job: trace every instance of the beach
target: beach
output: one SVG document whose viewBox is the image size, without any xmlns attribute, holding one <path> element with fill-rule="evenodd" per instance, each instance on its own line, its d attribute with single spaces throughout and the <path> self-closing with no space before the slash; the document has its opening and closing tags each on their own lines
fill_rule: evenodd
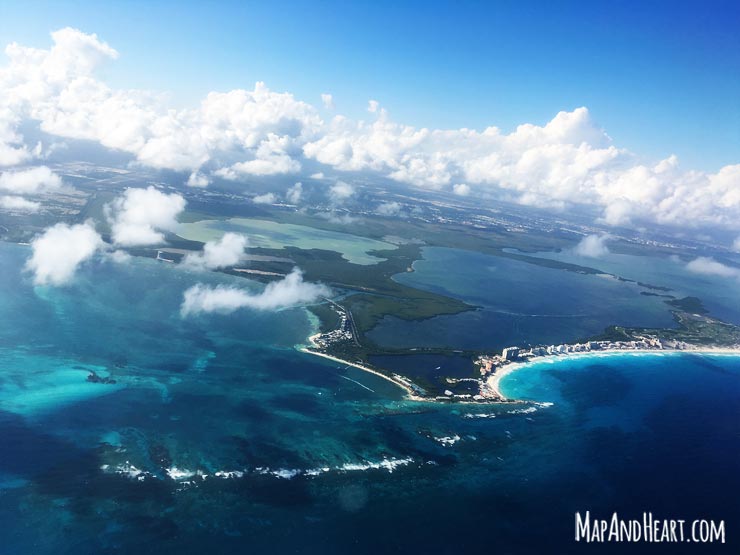
<svg viewBox="0 0 740 555">
<path fill-rule="evenodd" d="M 503 378 L 512 373 L 533 364 L 554 362 L 560 360 L 589 357 L 597 358 L 606 356 L 623 355 L 657 355 L 694 354 L 740 356 L 740 347 L 696 347 L 698 348 L 676 349 L 615 349 L 547 355 L 532 357 L 526 361 L 510 363 L 497 369 L 486 381 L 490 390 L 502 400 L 511 400 L 503 394 L 500 388 L 500 383 Z"/>
<path fill-rule="evenodd" d="M 419 396 L 415 392 L 412 387 L 400 380 L 388 375 L 382 373 L 367 366 L 354 362 L 347 361 L 331 355 L 313 350 L 305 346 L 301 346 L 298 350 L 305 353 L 321 357 L 338 363 L 356 368 L 375 375 L 392 383 L 406 392 L 409 399 L 416 401 L 429 401 L 429 399 Z M 308 339 L 311 345 L 315 345 L 314 339 L 322 334 L 311 335 Z"/>
</svg>

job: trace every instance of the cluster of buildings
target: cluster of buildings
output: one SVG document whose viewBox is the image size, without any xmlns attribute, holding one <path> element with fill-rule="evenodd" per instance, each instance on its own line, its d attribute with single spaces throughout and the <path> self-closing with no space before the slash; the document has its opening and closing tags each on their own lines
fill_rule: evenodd
<svg viewBox="0 0 740 555">
<path fill-rule="evenodd" d="M 660 350 L 666 347 L 662 341 L 655 337 L 647 336 L 628 341 L 591 341 L 582 343 L 539 346 L 524 348 L 514 346 L 503 349 L 501 355 L 481 356 L 474 363 L 480 367 L 481 376 L 494 372 L 497 368 L 513 362 L 525 362 L 537 357 L 562 355 L 595 351 L 636 350 Z M 671 344 L 670 348 L 680 348 L 680 345 Z"/>
<path fill-rule="evenodd" d="M 339 324 L 337 328 L 328 332 L 316 335 L 311 338 L 314 344 L 319 348 L 325 348 L 334 343 L 342 341 L 350 341 L 354 339 L 352 328 L 349 318 L 345 310 L 333 303 L 332 306 L 339 317 Z"/>
</svg>

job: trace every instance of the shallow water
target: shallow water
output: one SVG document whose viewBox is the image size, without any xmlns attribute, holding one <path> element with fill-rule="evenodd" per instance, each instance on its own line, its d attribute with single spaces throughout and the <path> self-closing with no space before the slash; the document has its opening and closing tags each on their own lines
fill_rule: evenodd
<svg viewBox="0 0 740 555">
<path fill-rule="evenodd" d="M 226 220 L 207 220 L 182 224 L 178 228 L 178 235 L 186 239 L 205 242 L 218 239 L 226 232 L 236 232 L 246 234 L 252 247 L 281 248 L 285 246 L 293 246 L 304 249 L 319 249 L 336 251 L 342 254 L 343 258 L 355 264 L 370 265 L 380 262 L 386 259 L 369 254 L 373 251 L 393 250 L 398 247 L 391 243 L 371 239 L 347 233 L 336 232 L 298 225 L 256 219 L 234 218 Z"/>
<path fill-rule="evenodd" d="M 740 359 L 690 356 L 675 358 L 599 359 L 583 366 L 523 370 L 508 377 L 501 387 L 538 402 L 515 405 L 435 405 L 403 401 L 397 388 L 382 379 L 294 350 L 313 329 L 302 308 L 264 314 L 250 311 L 184 320 L 177 313 L 183 291 L 196 281 L 235 283 L 256 288 L 260 285 L 228 276 L 186 273 L 171 265 L 135 259 L 126 267 L 102 262 L 83 271 L 74 285 L 61 289 L 36 289 L 20 271 L 29 249 L 0 243 L 0 417 L 0 545 L 2 554 L 193 553 L 258 553 L 499 552 L 503 553 L 582 552 L 572 542 L 573 510 L 653 511 L 680 518 L 701 516 L 727 520 L 730 540 L 740 524 L 737 512 Z M 90 372 L 116 380 L 115 384 L 87 383 Z"/>
</svg>

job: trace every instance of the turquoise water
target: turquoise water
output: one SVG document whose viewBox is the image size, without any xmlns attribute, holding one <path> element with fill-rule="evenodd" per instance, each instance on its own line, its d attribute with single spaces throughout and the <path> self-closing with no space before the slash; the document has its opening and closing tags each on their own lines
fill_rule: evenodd
<svg viewBox="0 0 740 555">
<path fill-rule="evenodd" d="M 571 341 L 599 333 L 611 324 L 642 326 L 672 327 L 674 323 L 667 306 L 660 298 L 641 295 L 643 288 L 602 275 L 587 275 L 542 267 L 514 260 L 455 249 L 429 247 L 423 249 L 423 259 L 413 263 L 414 271 L 395 275 L 394 279 L 404 284 L 454 297 L 481 308 L 475 311 L 413 322 L 387 317 L 368 334 L 370 338 L 384 345 L 400 347 L 443 346 L 494 351 L 510 345 L 533 343 L 557 343 Z"/>
<path fill-rule="evenodd" d="M 582 552 L 572 542 L 573 510 L 640 512 L 649 509 L 679 518 L 723 518 L 732 532 L 740 525 L 737 505 L 740 423 L 740 359 L 688 356 L 665 359 L 599 359 L 583 366 L 522 369 L 504 382 L 505 389 L 536 401 L 512 405 L 435 405 L 403 401 L 397 388 L 382 379 L 298 352 L 293 348 L 312 330 L 303 308 L 264 313 L 248 311 L 182 320 L 178 310 L 183 291 L 197 280 L 262 287 L 231 276 L 192 274 L 153 260 L 135 259 L 126 267 L 101 262 L 82 271 L 73 285 L 59 289 L 35 289 L 21 269 L 29 250 L 25 247 L 0 243 L 0 477 L 0 552 L 4 554 L 199 553 L 503 553 Z M 89 383 L 91 371 L 116 383 Z M 656 552 L 653 545 L 629 553 Z"/>
<path fill-rule="evenodd" d="M 180 224 L 177 234 L 186 239 L 205 242 L 218 239 L 226 232 L 243 233 L 249 237 L 250 245 L 255 247 L 278 248 L 293 246 L 304 249 L 321 249 L 339 252 L 347 260 L 355 264 L 370 265 L 380 262 L 386 259 L 369 254 L 373 251 L 393 250 L 398 247 L 391 243 L 371 239 L 347 233 L 336 232 L 298 225 L 255 219 L 234 218 L 226 220 L 205 220 L 192 223 Z"/>
</svg>

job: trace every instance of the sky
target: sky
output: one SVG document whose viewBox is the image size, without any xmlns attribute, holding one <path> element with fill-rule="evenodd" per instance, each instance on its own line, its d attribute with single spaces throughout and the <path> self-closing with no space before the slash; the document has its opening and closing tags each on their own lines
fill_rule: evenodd
<svg viewBox="0 0 740 555">
<path fill-rule="evenodd" d="M 308 179 L 321 182 L 331 207 L 354 203 L 357 175 L 489 201 L 507 201 L 563 213 L 581 210 L 599 224 L 645 230 L 657 225 L 683 236 L 705 230 L 716 231 L 726 247 L 740 251 L 740 4 L 724 2 L 498 3 L 450 2 L 304 2 L 101 3 L 69 2 L 0 4 L 0 44 L 5 44 L 5 59 L 0 62 L 0 210 L 40 211 L 44 194 L 63 185 L 53 162 L 77 156 L 76 141 L 89 141 L 120 154 L 132 165 L 170 172 L 181 187 L 210 187 L 231 181 L 251 195 L 258 180 L 289 187 Z M 118 244 L 156 240 L 175 220 L 183 199 L 158 196 L 156 191 L 124 202 L 143 204 L 135 210 L 121 210 Z M 301 203 L 301 189 L 275 190 L 253 201 Z M 100 246 L 86 228 L 79 231 L 92 253 Z"/>
<path fill-rule="evenodd" d="M 355 118 L 364 117 L 368 99 L 377 99 L 395 120 L 416 127 L 444 129 L 467 127 L 479 130 L 494 125 L 509 133 L 522 123 L 545 124 L 559 112 L 587 106 L 593 119 L 619 145 L 654 163 L 674 153 L 685 167 L 713 172 L 740 159 L 740 2 L 668 2 L 144 2 L 5 2 L 0 2 L 0 46 L 13 42 L 48 49 L 50 32 L 68 26 L 97 35 L 121 54 L 116 61 L 99 68 L 98 75 L 112 87 L 166 91 L 175 107 L 195 106 L 208 92 L 252 87 L 261 80 L 273 91 L 291 91 L 297 99 L 321 106 L 320 94 L 332 93 L 337 112 Z"/>
</svg>

